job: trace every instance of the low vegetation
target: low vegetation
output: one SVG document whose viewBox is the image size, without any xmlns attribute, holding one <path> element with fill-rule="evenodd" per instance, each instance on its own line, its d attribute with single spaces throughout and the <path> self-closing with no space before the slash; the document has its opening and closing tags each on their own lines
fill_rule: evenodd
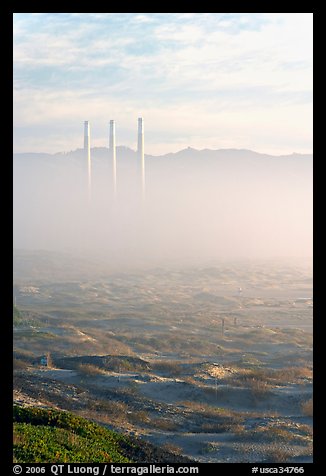
<svg viewBox="0 0 326 476">
<path fill-rule="evenodd" d="M 13 327 L 21 325 L 22 321 L 22 316 L 20 312 L 16 306 L 13 306 Z"/>
<path fill-rule="evenodd" d="M 164 449 L 157 448 L 150 444 L 115 432 L 88 420 L 68 412 L 50 409 L 45 409 L 33 407 L 23 407 L 14 405 L 13 411 L 14 429 L 13 443 L 14 453 L 14 461 L 20 463 L 64 463 L 69 462 L 76 463 L 99 462 L 130 463 L 150 463 L 160 462 L 164 463 L 191 462 L 186 458 Z"/>
<path fill-rule="evenodd" d="M 124 437 L 91 422 L 67 412 L 34 408 L 26 408 L 14 406 L 14 456 L 17 462 L 26 462 L 30 463 L 47 462 L 117 462 L 124 463 L 131 461 L 122 454 L 121 447 Z"/>
<path fill-rule="evenodd" d="M 23 360 L 14 358 L 13 361 L 13 370 L 19 370 L 26 369 L 28 367 L 28 363 L 27 363 L 24 361 Z"/>
<path fill-rule="evenodd" d="M 80 374 L 89 376 L 93 376 L 102 375 L 106 373 L 105 371 L 97 366 L 90 364 L 78 364 L 76 367 L 76 369 Z"/>
<path fill-rule="evenodd" d="M 165 375 L 169 377 L 175 377 L 180 375 L 182 371 L 179 362 L 167 361 L 158 361 L 152 366 L 154 370 Z"/>
<path fill-rule="evenodd" d="M 292 383 L 300 383 L 303 379 L 311 380 L 313 375 L 311 369 L 307 367 L 289 367 L 281 369 L 265 369 L 261 368 L 253 369 L 245 369 L 234 367 L 235 371 L 227 382 L 235 386 L 246 387 L 252 390 L 253 395 L 259 398 L 265 396 L 273 387 L 278 386 L 288 385 Z"/>
<path fill-rule="evenodd" d="M 302 411 L 304 415 L 309 417 L 313 417 L 313 399 L 310 399 L 306 401 L 302 404 Z"/>
<path fill-rule="evenodd" d="M 302 299 L 292 302 L 292 295 L 311 296 L 311 272 L 259 266 L 251 268 L 246 264 L 239 268 L 235 265 L 177 271 L 159 269 L 142 273 L 109 273 L 100 277 L 79 277 L 73 282 L 63 279 L 53 280 L 52 270 L 44 281 L 37 275 L 30 277 L 33 266 L 28 266 L 28 276 L 21 283 L 37 288 L 40 292 L 26 294 L 18 278 L 14 292 L 20 307 L 14 309 L 14 397 L 18 404 L 61 409 L 74 414 L 71 418 L 86 418 L 86 426 L 98 424 L 101 430 L 93 428 L 86 438 L 78 426 L 62 424 L 63 416 L 53 422 L 53 409 L 50 425 L 47 417 L 36 423 L 35 417 L 41 415 L 34 410 L 23 419 L 15 421 L 15 457 L 17 461 L 109 461 L 124 458 L 133 462 L 176 462 L 174 458 L 178 449 L 167 446 L 176 443 L 185 452 L 202 462 L 287 461 L 312 461 L 312 307 Z M 111 440 L 110 449 L 101 437 L 103 429 L 121 432 L 125 437 Z M 54 364 L 42 365 L 41 357 L 50 353 Z M 145 444 L 143 439 L 163 446 L 160 451 Z M 243 296 L 236 295 L 240 283 L 244 290 Z M 223 335 L 221 328 L 222 318 L 225 322 Z"/>
<path fill-rule="evenodd" d="M 281 447 L 275 445 L 275 446 L 270 449 L 265 458 L 265 463 L 285 463 L 291 460 L 292 454 L 287 450 Z"/>
</svg>

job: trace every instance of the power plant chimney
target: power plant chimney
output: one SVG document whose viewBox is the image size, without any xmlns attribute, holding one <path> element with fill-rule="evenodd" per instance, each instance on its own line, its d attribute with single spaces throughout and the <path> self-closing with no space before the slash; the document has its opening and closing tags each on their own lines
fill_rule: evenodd
<svg viewBox="0 0 326 476">
<path fill-rule="evenodd" d="M 144 122 L 143 118 L 138 118 L 138 145 L 137 149 L 138 155 L 138 159 L 140 163 L 141 167 L 141 173 L 142 191 L 143 197 L 144 199 L 145 189 L 145 167 L 144 146 Z"/>
<path fill-rule="evenodd" d="M 113 187 L 114 197 L 116 194 L 117 185 L 116 170 L 116 153 L 115 132 L 115 122 L 114 120 L 110 120 L 110 124 L 109 143 L 109 147 L 110 155 L 112 162 L 112 169 L 113 183 Z"/>
<path fill-rule="evenodd" d="M 84 121 L 84 150 L 85 156 L 87 160 L 88 178 L 88 189 L 89 197 L 90 199 L 91 191 L 91 164 L 90 143 L 90 125 L 89 121 Z"/>
</svg>

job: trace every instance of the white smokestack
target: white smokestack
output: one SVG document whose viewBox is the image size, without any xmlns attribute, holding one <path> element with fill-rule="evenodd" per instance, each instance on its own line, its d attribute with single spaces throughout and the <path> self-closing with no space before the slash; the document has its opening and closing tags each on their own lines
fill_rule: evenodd
<svg viewBox="0 0 326 476">
<path fill-rule="evenodd" d="M 84 149 L 87 154 L 90 149 L 90 125 L 89 121 L 84 121 Z"/>
<path fill-rule="evenodd" d="M 90 143 L 90 125 L 89 121 L 84 121 L 84 148 L 85 156 L 87 160 L 88 176 L 88 189 L 89 197 L 90 199 L 91 191 L 91 164 Z"/>
<path fill-rule="evenodd" d="M 138 118 L 138 145 L 137 149 L 138 155 L 138 159 L 141 165 L 141 172 L 142 190 L 143 196 L 144 198 L 145 190 L 145 168 L 144 147 L 144 122 L 143 118 Z"/>
<path fill-rule="evenodd" d="M 114 120 L 110 120 L 110 126 L 109 143 L 109 147 L 110 155 L 112 162 L 113 190 L 115 196 L 116 194 L 117 185 L 116 170 L 116 153 L 115 132 L 115 122 Z"/>
</svg>

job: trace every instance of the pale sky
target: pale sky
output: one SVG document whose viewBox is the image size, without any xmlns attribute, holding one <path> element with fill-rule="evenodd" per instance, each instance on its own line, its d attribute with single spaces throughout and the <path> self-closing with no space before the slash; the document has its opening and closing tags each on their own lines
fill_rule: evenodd
<svg viewBox="0 0 326 476">
<path fill-rule="evenodd" d="M 312 153 L 312 13 L 70 13 L 14 13 L 14 152 L 61 152 L 83 147 L 83 120 L 90 120 L 92 147 L 108 146 L 109 119 L 116 119 L 116 144 L 136 148 L 137 134 L 137 118 L 143 116 L 145 123 L 145 153 L 156 155 L 177 151 L 189 146 L 199 149 L 244 148 L 271 154 Z"/>
</svg>

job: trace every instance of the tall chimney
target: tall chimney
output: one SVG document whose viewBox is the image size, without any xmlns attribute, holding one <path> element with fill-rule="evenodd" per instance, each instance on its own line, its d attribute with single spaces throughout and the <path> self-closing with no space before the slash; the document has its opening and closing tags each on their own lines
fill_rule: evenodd
<svg viewBox="0 0 326 476">
<path fill-rule="evenodd" d="M 91 164 L 90 143 L 90 125 L 89 121 L 84 121 L 84 150 L 85 156 L 87 160 L 88 178 L 88 189 L 89 197 L 90 199 L 91 191 Z"/>
<path fill-rule="evenodd" d="M 143 118 L 138 118 L 138 146 L 137 150 L 138 154 L 138 159 L 140 163 L 141 167 L 141 174 L 142 192 L 144 198 L 145 190 L 145 167 L 144 146 L 144 122 Z"/>
<path fill-rule="evenodd" d="M 109 147 L 110 155 L 112 162 L 112 168 L 113 186 L 113 190 L 115 196 L 116 194 L 117 185 L 116 168 L 116 153 L 115 132 L 115 122 L 114 120 L 110 120 L 110 124 L 109 143 Z"/>
</svg>

